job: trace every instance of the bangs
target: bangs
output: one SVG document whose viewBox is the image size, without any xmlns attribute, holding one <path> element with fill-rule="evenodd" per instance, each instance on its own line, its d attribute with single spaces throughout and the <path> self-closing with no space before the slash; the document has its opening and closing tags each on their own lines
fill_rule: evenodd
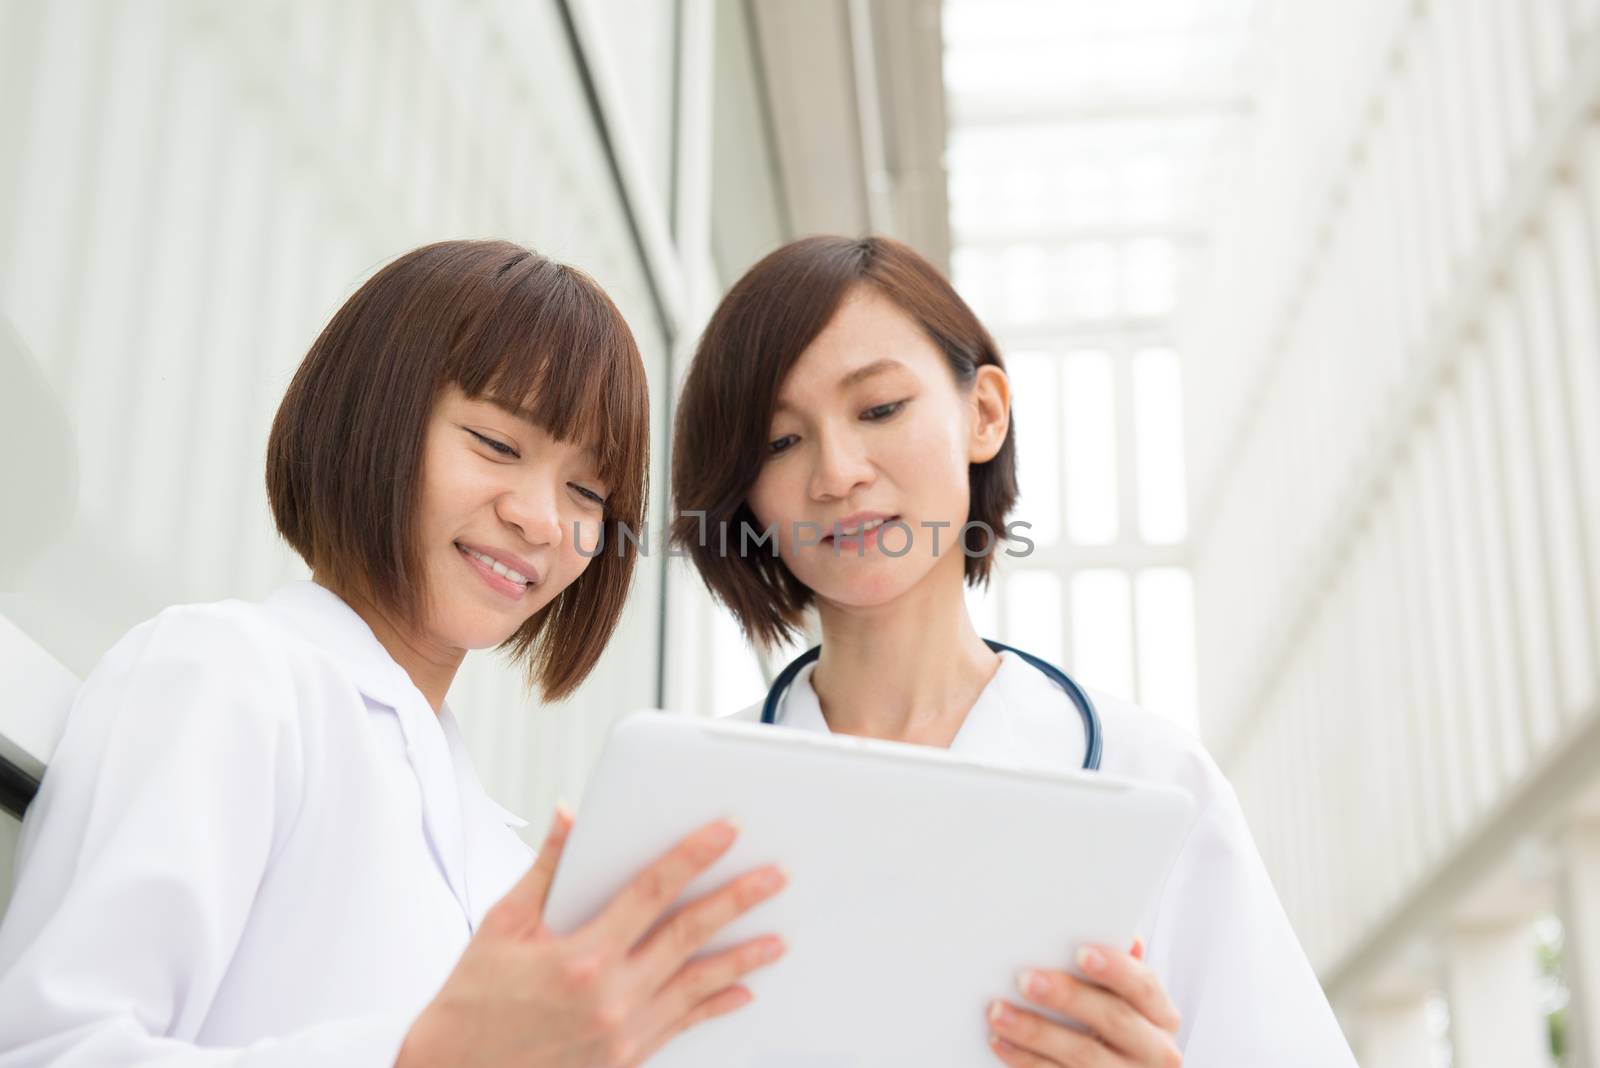
<svg viewBox="0 0 1600 1068">
<path fill-rule="evenodd" d="M 621 312 L 584 272 L 539 257 L 523 256 L 505 263 L 494 275 L 494 301 L 462 326 L 443 373 L 470 397 L 489 400 L 541 428 L 558 440 L 591 450 L 609 490 L 608 511 L 622 519 L 632 519 L 642 507 L 642 459 L 648 448 L 647 386 L 636 346 Z"/>
</svg>

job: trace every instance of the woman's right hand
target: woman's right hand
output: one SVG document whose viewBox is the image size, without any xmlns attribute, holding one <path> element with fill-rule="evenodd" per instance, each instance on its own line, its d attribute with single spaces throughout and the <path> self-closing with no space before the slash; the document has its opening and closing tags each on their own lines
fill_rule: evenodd
<svg viewBox="0 0 1600 1068">
<path fill-rule="evenodd" d="M 783 888 L 784 876 L 776 867 L 757 868 L 663 918 L 688 883 L 728 851 L 737 831 L 721 820 L 694 832 L 643 871 L 587 925 L 565 937 L 557 937 L 542 921 L 547 894 L 573 821 L 569 812 L 558 811 L 535 863 L 513 889 L 490 909 L 439 993 L 412 1024 L 395 1067 L 532 1068 L 619 1068 L 639 1064 L 687 1027 L 744 1006 L 752 996 L 738 981 L 746 974 L 779 958 L 784 948 L 779 938 L 767 935 L 698 961 L 690 959 L 726 924 Z"/>
</svg>

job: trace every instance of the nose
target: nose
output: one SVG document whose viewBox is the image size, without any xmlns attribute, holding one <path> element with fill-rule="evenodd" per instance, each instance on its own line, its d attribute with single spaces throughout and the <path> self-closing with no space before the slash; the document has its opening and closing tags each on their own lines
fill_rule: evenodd
<svg viewBox="0 0 1600 1068">
<path fill-rule="evenodd" d="M 504 493 L 497 501 L 496 510 L 502 521 L 515 530 L 525 542 L 531 545 L 554 547 L 560 544 L 563 534 L 558 503 L 560 487 L 552 484 L 546 479 L 529 479 Z"/>
<path fill-rule="evenodd" d="M 846 431 L 820 432 L 809 487 L 812 498 L 818 500 L 847 500 L 854 491 L 869 486 L 875 477 L 875 470 L 859 435 Z"/>
</svg>

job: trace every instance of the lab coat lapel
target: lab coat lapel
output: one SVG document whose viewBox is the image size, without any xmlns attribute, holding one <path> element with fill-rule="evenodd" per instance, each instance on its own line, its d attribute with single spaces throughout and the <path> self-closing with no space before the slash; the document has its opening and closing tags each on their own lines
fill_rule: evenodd
<svg viewBox="0 0 1600 1068">
<path fill-rule="evenodd" d="M 395 708 L 406 743 L 405 752 L 419 787 L 424 827 L 434 858 L 469 921 L 472 913 L 465 875 L 465 847 L 462 809 L 453 761 L 437 716 L 413 686 L 413 695 L 402 696 Z"/>
<path fill-rule="evenodd" d="M 458 801 L 462 814 L 465 905 L 472 928 L 476 930 L 484 914 L 526 870 L 532 859 L 532 851 L 515 834 L 513 828 L 526 826 L 528 822 L 496 803 L 483 789 L 472 765 L 470 752 L 451 709 L 446 704 L 439 712 L 439 724 L 451 758 Z"/>
<path fill-rule="evenodd" d="M 405 754 L 418 786 L 425 834 L 435 861 L 470 923 L 472 914 L 465 876 L 462 808 L 454 759 L 439 718 L 402 668 L 391 657 L 358 614 L 333 592 L 308 580 L 284 586 L 267 600 L 268 607 L 333 656 L 368 702 L 391 709 L 397 717 L 405 743 Z"/>
<path fill-rule="evenodd" d="M 952 744 L 951 751 L 1024 768 L 1055 771 L 1080 767 L 1086 740 L 1081 719 L 1069 696 L 1044 674 L 1013 653 L 1002 653 L 1000 668 L 982 692 Z"/>
<path fill-rule="evenodd" d="M 1014 761 L 1019 748 L 1012 715 L 1007 715 L 1006 684 L 1008 669 L 1007 657 L 1002 656 L 1001 664 L 967 714 L 949 748 L 950 752 L 990 760 Z"/>
<path fill-rule="evenodd" d="M 778 724 L 793 729 L 817 731 L 828 733 L 830 729 L 820 707 L 820 701 L 810 682 L 815 663 L 803 667 L 781 698 L 775 719 Z"/>
</svg>

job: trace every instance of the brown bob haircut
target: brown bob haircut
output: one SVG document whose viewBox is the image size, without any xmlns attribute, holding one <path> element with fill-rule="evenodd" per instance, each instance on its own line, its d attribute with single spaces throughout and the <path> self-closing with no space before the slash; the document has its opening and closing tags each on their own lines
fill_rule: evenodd
<svg viewBox="0 0 1600 1068">
<path fill-rule="evenodd" d="M 813 594 L 772 551 L 720 551 L 716 531 L 727 529 L 729 545 L 741 545 L 742 524 L 761 532 L 745 498 L 765 462 L 769 430 L 780 388 L 801 354 L 825 328 L 847 296 L 861 286 L 873 286 L 906 313 L 941 350 L 959 386 L 970 387 L 980 366 L 1005 367 L 993 339 L 943 275 L 909 246 L 886 237 L 812 236 L 789 243 L 764 257 L 735 284 L 713 314 L 695 354 L 678 403 L 672 461 L 673 541 L 688 552 L 713 595 L 729 607 L 750 639 L 767 646 L 797 637 Z M 970 585 L 987 583 L 1005 521 L 1017 497 L 1014 432 L 1011 427 L 993 459 L 969 466 L 969 523 L 986 523 L 992 537 L 981 528 L 968 529 L 965 539 L 965 577 Z"/>
<path fill-rule="evenodd" d="M 498 400 L 560 440 L 587 443 L 595 450 L 600 474 L 610 491 L 604 517 L 605 547 L 574 582 L 521 626 L 503 645 L 547 700 L 565 697 L 591 672 L 619 619 L 631 579 L 644 514 L 649 441 L 647 379 L 637 345 L 618 308 L 588 275 L 509 242 L 449 241 L 417 248 L 382 268 L 347 300 L 316 339 L 287 390 L 272 426 L 265 465 L 267 489 L 277 529 L 310 566 L 415 626 L 426 610 L 417 516 L 426 429 L 440 393 L 452 383 L 470 397 Z"/>
</svg>

